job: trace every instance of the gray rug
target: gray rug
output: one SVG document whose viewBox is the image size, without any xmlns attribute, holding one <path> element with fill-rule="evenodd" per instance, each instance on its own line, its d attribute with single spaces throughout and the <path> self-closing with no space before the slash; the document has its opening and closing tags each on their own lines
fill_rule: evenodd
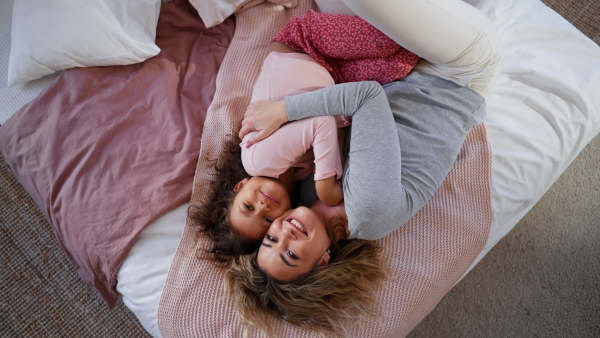
<svg viewBox="0 0 600 338">
<path fill-rule="evenodd" d="M 109 310 L 99 295 L 82 281 L 66 257 L 54 235 L 51 227 L 37 206 L 20 185 L 0 154 L 0 292 L 0 337 L 141 337 L 148 336 L 135 317 L 120 301 L 114 310 Z"/>
<path fill-rule="evenodd" d="M 410 337 L 600 337 L 600 187 L 600 137 L 596 137 L 536 206 L 440 303 L 424 321 L 411 333 Z M 57 242 L 51 228 L 35 204 L 22 188 L 2 158 L 0 164 L 0 337 L 147 337 L 146 333 L 131 312 L 121 303 L 109 311 L 99 296 L 79 279 Z M 595 41 L 600 44 L 600 3 L 596 0 L 545 0 L 547 4 Z"/>
<path fill-rule="evenodd" d="M 600 337 L 600 166 L 598 166 L 600 153 L 600 137 L 596 137 L 584 150 L 544 196 L 513 230 L 494 247 L 471 272 L 448 293 L 437 306 L 411 333 L 410 338 L 461 337 Z"/>
</svg>

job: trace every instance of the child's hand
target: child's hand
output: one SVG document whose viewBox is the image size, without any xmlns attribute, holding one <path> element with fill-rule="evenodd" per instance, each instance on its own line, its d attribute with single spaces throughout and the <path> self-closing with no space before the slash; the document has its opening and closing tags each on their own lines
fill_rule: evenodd
<svg viewBox="0 0 600 338">
<path fill-rule="evenodd" d="M 343 197 L 343 191 L 341 186 L 337 184 L 335 175 L 334 176 L 321 180 L 315 181 L 315 184 L 318 198 L 324 203 L 329 206 L 334 206 L 338 204 L 342 201 Z"/>
</svg>

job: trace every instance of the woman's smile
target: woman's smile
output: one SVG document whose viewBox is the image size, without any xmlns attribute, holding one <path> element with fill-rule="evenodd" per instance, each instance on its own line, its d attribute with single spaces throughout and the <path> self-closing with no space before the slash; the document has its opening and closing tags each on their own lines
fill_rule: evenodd
<svg viewBox="0 0 600 338">
<path fill-rule="evenodd" d="M 329 255 L 327 251 L 331 243 L 327 230 L 327 226 L 322 216 L 309 208 L 299 207 L 288 211 L 274 221 L 269 228 L 258 251 L 257 262 L 260 268 L 273 278 L 283 282 L 292 281 L 314 269 L 319 265 L 329 262 Z"/>
<path fill-rule="evenodd" d="M 294 227 L 301 233 L 308 237 L 308 234 L 304 225 L 299 219 L 292 217 L 290 217 L 285 221 L 291 224 Z"/>
</svg>

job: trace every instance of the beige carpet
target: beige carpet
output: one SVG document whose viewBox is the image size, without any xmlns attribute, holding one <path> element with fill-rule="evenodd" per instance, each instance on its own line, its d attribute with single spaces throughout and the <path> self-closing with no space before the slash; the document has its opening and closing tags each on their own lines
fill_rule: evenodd
<svg viewBox="0 0 600 338">
<path fill-rule="evenodd" d="M 447 295 L 427 318 L 411 333 L 410 337 L 600 337 L 600 167 L 600 137 L 596 137 L 530 213 Z M 112 311 L 108 310 L 99 296 L 79 279 L 58 244 L 50 227 L 35 204 L 23 190 L 6 164 L 0 158 L 0 337 L 146 337 L 146 333 L 122 302 Z M 600 2 L 596 0 L 543 0 L 600 45 Z"/>
</svg>

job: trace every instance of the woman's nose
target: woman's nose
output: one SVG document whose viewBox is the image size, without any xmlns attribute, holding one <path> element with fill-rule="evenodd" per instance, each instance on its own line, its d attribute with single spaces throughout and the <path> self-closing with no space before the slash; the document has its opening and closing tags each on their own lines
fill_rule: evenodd
<svg viewBox="0 0 600 338">
<path fill-rule="evenodd" d="M 292 227 L 285 224 L 284 223 L 281 230 L 284 235 L 285 236 L 291 238 L 296 238 L 296 235 L 294 230 Z"/>
</svg>

